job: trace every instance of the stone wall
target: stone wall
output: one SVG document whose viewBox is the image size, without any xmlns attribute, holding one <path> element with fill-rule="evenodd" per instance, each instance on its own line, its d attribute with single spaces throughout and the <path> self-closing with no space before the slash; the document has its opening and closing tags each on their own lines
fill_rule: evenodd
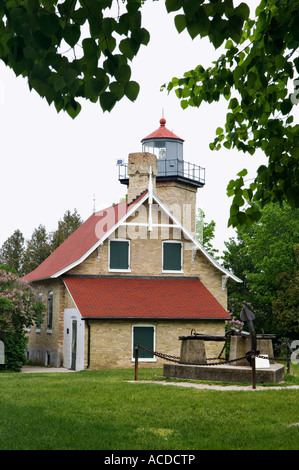
<svg viewBox="0 0 299 470">
<path fill-rule="evenodd" d="M 89 320 L 90 332 L 90 369 L 129 368 L 134 366 L 135 362 L 133 358 L 133 326 L 154 326 L 155 330 L 155 351 L 166 354 L 180 357 L 181 342 L 179 336 L 189 335 L 192 329 L 195 329 L 197 333 L 204 333 L 214 335 L 224 335 L 224 321 L 143 321 L 93 320 Z M 216 357 L 221 351 L 223 344 L 219 342 L 206 342 L 206 358 Z M 155 361 L 141 361 L 141 367 L 161 367 L 165 360 L 155 356 Z M 85 338 L 85 367 L 87 367 L 88 355 L 88 328 L 86 325 Z"/>
<path fill-rule="evenodd" d="M 26 353 L 29 361 L 37 364 L 49 366 L 60 367 L 62 362 L 63 338 L 63 328 L 65 301 L 65 288 L 61 279 L 55 280 L 47 280 L 34 284 L 34 286 L 41 295 L 46 308 L 44 319 L 39 329 L 37 325 L 32 325 L 28 333 L 29 337 L 28 345 Z M 47 329 L 48 302 L 49 291 L 53 291 L 53 308 L 52 329 Z"/>
</svg>

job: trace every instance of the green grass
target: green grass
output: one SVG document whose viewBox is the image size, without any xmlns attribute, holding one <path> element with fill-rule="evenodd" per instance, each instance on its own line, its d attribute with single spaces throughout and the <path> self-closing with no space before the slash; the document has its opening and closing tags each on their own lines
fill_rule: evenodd
<svg viewBox="0 0 299 470">
<path fill-rule="evenodd" d="M 46 373 L 34 374 L 0 373 L 0 450 L 63 450 L 80 449 L 117 450 L 159 450 L 274 449 L 299 449 L 299 426 L 288 426 L 299 422 L 299 390 L 225 391 L 205 390 L 161 385 L 157 383 L 129 383 L 134 377 L 134 370 L 86 371 L 74 373 Z M 162 369 L 139 369 L 139 380 L 153 380 L 162 375 Z M 299 367 L 295 367 L 289 380 L 288 384 L 299 383 Z"/>
</svg>

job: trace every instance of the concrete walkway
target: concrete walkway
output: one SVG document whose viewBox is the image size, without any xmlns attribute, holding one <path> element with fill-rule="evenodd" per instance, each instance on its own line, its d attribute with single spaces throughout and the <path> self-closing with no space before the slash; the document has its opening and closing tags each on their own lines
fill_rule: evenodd
<svg viewBox="0 0 299 470">
<path fill-rule="evenodd" d="M 137 384 L 140 383 L 152 383 L 160 385 L 168 386 L 172 386 L 187 387 L 194 388 L 202 390 L 208 390 L 231 391 L 249 391 L 251 390 L 256 391 L 265 390 L 286 390 L 295 389 L 299 390 L 299 385 L 283 386 L 273 386 L 269 387 L 265 386 L 256 386 L 256 389 L 254 389 L 250 386 L 226 385 L 227 386 L 220 385 L 210 384 L 212 385 L 206 384 L 202 384 L 187 382 L 175 382 L 153 381 L 145 381 L 139 380 L 141 381 L 128 381 L 128 382 Z"/>
<path fill-rule="evenodd" d="M 51 367 L 33 366 L 25 366 L 21 368 L 21 373 L 50 373 L 69 372 L 75 372 L 74 370 L 63 368 L 64 367 L 58 368 Z"/>
</svg>

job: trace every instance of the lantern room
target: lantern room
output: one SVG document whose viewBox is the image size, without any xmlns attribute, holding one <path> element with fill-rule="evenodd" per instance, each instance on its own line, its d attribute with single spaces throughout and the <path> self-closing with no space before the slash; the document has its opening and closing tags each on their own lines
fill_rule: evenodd
<svg viewBox="0 0 299 470">
<path fill-rule="evenodd" d="M 205 183 L 205 169 L 199 166 L 189 162 L 185 162 L 183 156 L 183 146 L 184 140 L 166 128 L 166 121 L 164 117 L 160 119 L 160 127 L 146 137 L 141 140 L 142 146 L 142 152 L 150 153 L 155 155 L 157 159 L 157 182 L 172 181 L 181 182 L 193 187 L 198 188 L 203 187 Z M 127 172 L 127 165 L 122 163 L 119 167 L 119 181 L 123 184 L 129 184 L 129 179 Z"/>
</svg>

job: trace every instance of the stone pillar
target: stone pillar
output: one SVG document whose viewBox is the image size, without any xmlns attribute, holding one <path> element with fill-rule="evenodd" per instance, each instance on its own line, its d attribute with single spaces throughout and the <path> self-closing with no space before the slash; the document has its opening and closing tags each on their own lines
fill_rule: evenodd
<svg viewBox="0 0 299 470">
<path fill-rule="evenodd" d="M 183 339 L 181 343 L 180 358 L 181 362 L 189 362 L 206 363 L 206 359 L 205 344 L 204 340 L 193 340 Z"/>
<path fill-rule="evenodd" d="M 239 358 L 245 356 L 246 352 L 251 351 L 251 339 L 247 337 L 247 338 L 240 336 L 232 336 L 230 344 L 230 354 L 229 359 L 231 360 Z M 272 341 L 271 339 L 257 339 L 257 350 L 260 351 L 260 355 L 268 355 L 269 358 L 274 357 Z M 230 365 L 235 366 L 248 366 L 249 362 L 245 359 L 232 362 Z M 270 360 L 270 363 L 274 363 L 274 360 Z"/>
</svg>

